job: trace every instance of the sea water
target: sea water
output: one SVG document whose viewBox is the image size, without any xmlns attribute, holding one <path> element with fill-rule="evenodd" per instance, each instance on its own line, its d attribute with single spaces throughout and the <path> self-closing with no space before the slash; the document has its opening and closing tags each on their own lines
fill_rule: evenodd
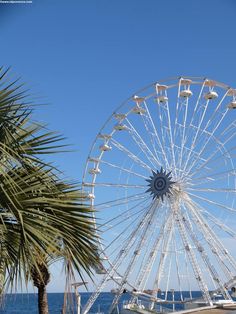
<svg viewBox="0 0 236 314">
<path fill-rule="evenodd" d="M 38 314 L 37 305 L 37 294 L 7 294 L 5 298 L 3 306 L 0 310 L 1 314 Z M 105 314 L 107 314 L 112 301 L 114 296 L 115 295 L 109 292 L 105 292 L 100 294 L 100 295 L 95 302 L 89 313 L 94 313 L 102 312 Z M 49 308 L 50 314 L 61 314 L 63 305 L 64 295 L 63 293 L 49 293 L 48 298 Z M 82 306 L 84 305 L 91 295 L 91 293 L 81 293 L 81 300 Z M 124 293 L 121 298 L 119 305 L 120 307 L 127 300 L 129 300 L 130 296 L 128 293 Z M 198 291 L 194 291 L 196 292 L 192 292 L 194 298 L 200 297 L 201 293 Z M 180 300 L 180 293 L 175 292 L 175 300 Z M 70 313 L 76 313 L 75 298 L 74 301 L 74 307 L 72 308 Z M 183 305 L 175 305 L 176 310 L 180 310 L 183 309 Z M 172 301 L 172 293 L 168 293 L 168 299 Z M 189 293 L 183 292 L 183 297 L 189 297 Z M 169 310 L 172 311 L 172 306 L 169 306 Z"/>
</svg>

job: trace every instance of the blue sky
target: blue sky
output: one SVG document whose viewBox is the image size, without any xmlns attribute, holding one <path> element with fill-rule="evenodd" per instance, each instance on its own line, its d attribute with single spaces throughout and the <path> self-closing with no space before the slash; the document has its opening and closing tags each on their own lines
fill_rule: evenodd
<svg viewBox="0 0 236 314">
<path fill-rule="evenodd" d="M 1 65 L 12 67 L 12 72 L 26 83 L 39 103 L 46 103 L 50 105 L 38 108 L 35 113 L 35 119 L 48 123 L 50 129 L 58 130 L 68 138 L 67 142 L 72 143 L 75 151 L 66 157 L 62 156 L 54 157 L 55 164 L 61 167 L 68 176 L 80 181 L 88 152 L 94 138 L 105 121 L 118 105 L 137 90 L 159 79 L 167 77 L 184 75 L 210 77 L 236 87 L 236 56 L 235 25 L 236 2 L 232 0 L 203 0 L 193 1 L 181 0 L 177 1 L 143 0 L 88 0 L 84 1 L 40 0 L 33 0 L 33 4 L 0 5 L 0 51 Z M 50 291 L 63 291 L 63 285 L 56 280 L 50 285 Z"/>
</svg>

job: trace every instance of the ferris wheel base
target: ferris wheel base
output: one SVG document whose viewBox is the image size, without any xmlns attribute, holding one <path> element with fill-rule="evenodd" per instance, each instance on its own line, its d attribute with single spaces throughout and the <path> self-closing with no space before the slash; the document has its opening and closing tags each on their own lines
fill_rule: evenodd
<svg viewBox="0 0 236 314">
<path fill-rule="evenodd" d="M 195 313 L 207 310 L 220 309 L 223 311 L 226 309 L 231 310 L 236 310 L 236 302 L 229 301 L 225 300 L 225 302 L 217 302 L 213 305 L 209 306 L 203 306 L 203 304 L 199 302 L 186 304 L 185 309 L 186 310 L 176 311 L 166 311 L 166 313 L 175 313 L 182 314 Z M 160 312 L 153 310 L 145 309 L 144 307 L 130 304 L 129 306 L 125 306 L 121 311 L 120 314 L 154 314 L 165 313 L 165 311 L 164 310 Z"/>
<path fill-rule="evenodd" d="M 164 311 L 160 312 L 152 310 L 147 309 L 135 308 L 137 309 L 132 308 L 128 309 L 122 309 L 121 314 L 155 314 L 164 313 L 166 312 Z M 209 310 L 217 308 L 217 306 L 206 306 L 202 307 L 195 307 L 193 308 L 180 311 L 169 311 L 165 313 L 171 313 L 185 314 L 199 312 L 205 310 Z"/>
</svg>

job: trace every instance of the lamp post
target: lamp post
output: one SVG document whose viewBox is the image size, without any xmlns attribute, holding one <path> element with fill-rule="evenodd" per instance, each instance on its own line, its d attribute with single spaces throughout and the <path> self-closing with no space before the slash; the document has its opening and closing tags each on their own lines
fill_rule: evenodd
<svg viewBox="0 0 236 314">
<path fill-rule="evenodd" d="M 170 289 L 170 291 L 172 294 L 172 298 L 173 306 L 172 304 L 173 313 L 175 310 L 175 305 L 174 301 L 175 303 L 174 292 L 175 290 L 174 289 Z"/>
<path fill-rule="evenodd" d="M 77 314 L 80 314 L 81 302 L 81 295 L 79 293 L 77 288 L 80 286 L 85 285 L 89 282 L 76 282 L 78 283 L 74 283 L 70 286 L 73 286 L 75 290 L 76 301 L 77 305 Z"/>
</svg>

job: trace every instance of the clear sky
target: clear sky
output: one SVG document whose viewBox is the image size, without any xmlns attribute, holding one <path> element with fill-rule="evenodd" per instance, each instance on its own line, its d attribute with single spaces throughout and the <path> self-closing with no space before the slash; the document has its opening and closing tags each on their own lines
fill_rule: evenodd
<svg viewBox="0 0 236 314">
<path fill-rule="evenodd" d="M 55 163 L 61 167 L 67 175 L 80 181 L 89 149 L 99 129 L 108 117 L 121 102 L 137 90 L 159 79 L 167 77 L 184 75 L 210 77 L 236 87 L 236 48 L 235 31 L 236 1 L 232 0 L 126 0 L 70 0 L 33 0 L 33 4 L 0 4 L 0 65 L 11 66 L 16 76 L 20 76 L 40 102 L 50 104 L 36 110 L 35 119 L 48 123 L 51 129 L 61 131 L 74 146 L 75 151 L 67 156 L 57 156 Z M 61 280 L 54 280 L 51 285 L 49 291 L 63 291 Z"/>
</svg>

